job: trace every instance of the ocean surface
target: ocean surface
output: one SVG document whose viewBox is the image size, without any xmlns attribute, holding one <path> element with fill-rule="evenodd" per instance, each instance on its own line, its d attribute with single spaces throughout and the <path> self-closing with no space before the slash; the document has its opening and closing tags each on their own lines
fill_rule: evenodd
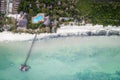
<svg viewBox="0 0 120 80">
<path fill-rule="evenodd" d="M 36 41 L 29 59 L 27 64 L 32 67 L 26 72 L 21 72 L 19 69 L 21 64 L 23 64 L 31 44 L 31 41 L 11 42 L 0 42 L 0 80 L 120 80 L 120 37 L 114 36 L 105 37 L 101 36 L 97 37 L 92 36 L 94 37 L 74 37 L 58 38 L 43 40 Z"/>
</svg>

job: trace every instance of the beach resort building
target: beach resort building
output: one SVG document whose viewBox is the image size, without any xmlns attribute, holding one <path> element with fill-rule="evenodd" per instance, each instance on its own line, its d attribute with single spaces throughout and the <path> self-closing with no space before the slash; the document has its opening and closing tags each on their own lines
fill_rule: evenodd
<svg viewBox="0 0 120 80">
<path fill-rule="evenodd" d="M 18 25 L 17 30 L 26 29 L 27 27 L 28 20 L 27 19 L 27 13 L 24 13 L 22 12 L 21 11 L 20 16 L 17 22 L 17 27 Z"/>
<path fill-rule="evenodd" d="M 16 14 L 17 12 L 18 7 L 20 2 L 20 0 L 0 0 L 0 13 L 7 14 Z"/>
<path fill-rule="evenodd" d="M 0 0 L 0 13 L 5 13 L 6 6 L 5 2 L 6 4 L 5 0 Z"/>
</svg>

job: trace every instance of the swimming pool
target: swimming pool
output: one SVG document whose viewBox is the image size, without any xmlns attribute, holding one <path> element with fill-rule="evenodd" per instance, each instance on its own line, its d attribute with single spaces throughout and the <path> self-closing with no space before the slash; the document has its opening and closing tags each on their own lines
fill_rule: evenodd
<svg viewBox="0 0 120 80">
<path fill-rule="evenodd" d="M 20 65 L 24 62 L 25 58 L 31 44 L 31 41 L 17 42 L 0 42 L 0 80 L 119 80 L 120 78 L 120 37 L 115 36 L 105 37 L 101 36 L 103 37 L 77 37 L 59 38 L 47 40 L 41 40 L 36 42 L 32 51 L 32 53 L 29 59 L 28 63 L 31 67 L 31 69 L 27 72 L 21 72 L 19 69 Z"/>
<path fill-rule="evenodd" d="M 37 15 L 37 16 L 33 18 L 32 22 L 35 23 L 37 23 L 44 20 L 44 16 L 40 14 Z"/>
</svg>

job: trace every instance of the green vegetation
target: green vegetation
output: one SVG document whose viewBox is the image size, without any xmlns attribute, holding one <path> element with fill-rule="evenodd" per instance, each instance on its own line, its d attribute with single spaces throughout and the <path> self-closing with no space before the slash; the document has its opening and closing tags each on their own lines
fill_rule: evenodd
<svg viewBox="0 0 120 80">
<path fill-rule="evenodd" d="M 3 31 L 2 27 L 4 24 L 4 14 L 0 14 L 0 32 Z"/>
<path fill-rule="evenodd" d="M 110 1 L 106 2 L 102 1 L 102 2 L 98 0 L 100 2 L 95 2 L 95 0 L 80 0 L 77 5 L 79 6 L 77 8 L 79 9 L 81 18 L 82 18 L 87 22 L 91 22 L 93 24 L 100 24 L 105 26 L 110 25 L 115 26 L 119 26 L 120 24 L 120 2 L 108 2 Z"/>
<path fill-rule="evenodd" d="M 19 6 L 18 12 L 22 11 L 25 12 L 29 13 L 28 18 L 29 23 L 28 28 L 30 28 L 35 29 L 39 27 L 35 24 L 32 24 L 31 21 L 31 17 L 35 16 L 39 13 L 45 13 L 46 15 L 50 15 L 50 20 L 53 21 L 55 19 L 57 19 L 58 21 L 59 17 L 73 17 L 80 14 L 77 13 L 79 13 L 75 5 L 75 1 L 73 0 L 69 1 L 71 0 L 59 0 L 59 1 L 57 0 L 35 0 L 37 1 L 33 0 L 21 0 L 21 4 Z M 38 24 L 39 25 L 42 23 Z M 60 5 L 59 3 L 60 2 Z"/>
<path fill-rule="evenodd" d="M 94 0 L 21 0 L 21 2 L 18 9 L 18 12 L 22 12 L 21 11 L 28 13 L 28 29 L 34 29 L 41 28 L 39 29 L 45 28 L 45 24 L 44 26 L 43 23 L 36 24 L 32 24 L 31 19 L 32 17 L 37 15 L 39 13 L 45 13 L 46 17 L 48 15 L 50 15 L 50 20 L 53 21 L 54 19 L 58 19 L 57 20 L 61 17 L 70 17 L 75 18 L 72 21 L 75 19 L 79 20 L 77 21 L 81 21 L 83 20 L 87 23 L 91 23 L 95 25 L 96 24 L 100 24 L 105 26 L 110 25 L 115 26 L 119 26 L 120 24 L 120 2 L 116 2 L 110 1 L 112 2 L 106 2 L 103 0 L 102 1 L 96 0 L 99 2 L 97 2 Z M 7 23 L 6 21 L 6 17 L 5 19 L 4 15 L 0 14 L 0 19 L 3 19 L 1 20 L 0 21 L 0 28 L 5 24 L 13 24 L 13 26 L 16 26 L 16 21 L 10 22 L 12 20 L 8 19 Z M 61 23 L 66 21 L 62 20 L 63 21 L 58 23 L 61 24 Z M 13 30 L 16 27 L 12 27 Z M 51 30 L 51 25 L 49 27 Z"/>
<path fill-rule="evenodd" d="M 92 21 L 92 23 L 97 24 L 101 24 L 107 26 L 108 25 L 119 26 L 120 24 L 120 3 L 113 2 L 105 3 L 101 2 L 103 3 L 95 3 L 92 5 L 92 9 L 93 9 L 91 13 L 91 18 L 90 18 Z"/>
<path fill-rule="evenodd" d="M 92 9 L 91 7 L 94 1 L 92 0 L 81 0 L 77 3 L 77 7 L 79 10 L 80 14 L 78 14 L 82 17 L 86 17 L 91 13 Z"/>
<path fill-rule="evenodd" d="M 16 20 L 13 18 L 6 17 L 4 14 L 0 14 L 0 32 L 5 31 L 3 30 L 7 30 L 11 31 L 15 29 L 16 29 Z"/>
<path fill-rule="evenodd" d="M 95 0 L 59 0 L 59 1 L 57 0 L 38 0 L 38 2 L 36 2 L 33 0 L 21 0 L 21 2 L 20 6 L 18 10 L 20 13 L 20 11 L 24 11 L 28 13 L 29 13 L 29 21 L 31 17 L 31 16 L 35 16 L 38 13 L 46 13 L 47 16 L 49 14 L 51 16 L 51 20 L 55 19 L 53 18 L 66 17 L 70 17 L 77 18 L 79 20 L 85 20 L 86 23 L 100 24 L 105 26 L 109 25 L 118 26 L 120 25 L 120 2 L 108 1 L 109 2 L 100 1 L 96 2 Z M 61 2 L 61 5 L 56 4 L 60 1 Z M 37 7 L 37 3 L 39 4 L 39 8 Z M 52 4 L 52 10 L 50 7 Z M 31 28 L 35 28 L 33 27 L 31 26 Z M 31 23 L 29 26 L 32 25 Z M 30 6 L 31 3 L 31 8 Z"/>
<path fill-rule="evenodd" d="M 59 0 L 35 0 L 37 1 L 33 0 L 28 0 L 24 1 L 26 0 L 21 0 L 21 3 L 19 7 L 18 12 L 23 11 L 28 13 L 32 16 L 34 16 L 38 13 L 45 13 L 50 15 L 54 18 L 55 17 L 68 17 L 66 16 L 70 17 L 74 17 L 72 16 L 78 13 L 76 13 L 77 11 L 75 7 L 75 2 L 76 1 L 72 2 L 74 0 L 69 1 L 71 0 L 61 0 L 57 1 Z M 58 3 L 60 1 L 61 3 L 59 6 Z M 37 5 L 38 3 L 38 7 Z"/>
</svg>

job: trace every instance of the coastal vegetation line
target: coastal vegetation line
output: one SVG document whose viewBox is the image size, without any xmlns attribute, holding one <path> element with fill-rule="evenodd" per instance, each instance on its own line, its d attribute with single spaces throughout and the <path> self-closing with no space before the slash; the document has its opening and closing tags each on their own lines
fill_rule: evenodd
<svg viewBox="0 0 120 80">
<path fill-rule="evenodd" d="M 94 25 L 98 24 L 106 26 L 110 25 L 115 26 L 119 26 L 120 24 L 120 2 L 116 0 L 117 1 L 107 0 L 108 1 L 102 0 L 35 0 L 21 0 L 18 10 L 18 12 L 20 12 L 22 11 L 28 14 L 27 18 L 28 20 L 27 30 L 28 29 L 36 29 L 40 28 L 40 32 L 46 32 L 46 26 L 42 23 L 36 24 L 32 24 L 31 18 L 39 13 L 45 13 L 46 17 L 48 15 L 50 15 L 50 21 L 52 22 L 57 19 L 58 23 L 56 26 L 56 28 L 59 27 L 60 24 L 67 24 L 69 22 L 74 21 L 78 22 L 78 26 L 79 24 L 80 26 L 79 22 L 80 24 L 84 19 L 85 23 L 85 24 L 90 23 Z M 17 27 L 17 22 L 13 19 L 5 17 L 4 14 L 0 14 L 0 26 L 1 28 L 4 24 L 8 24 L 12 26 L 9 30 L 15 31 L 15 30 Z M 74 19 L 64 20 L 59 21 L 59 20 L 60 17 L 66 17 L 70 18 L 72 17 Z M 51 27 L 54 25 L 50 24 L 51 25 L 47 26 L 47 32 L 51 32 Z"/>
</svg>

